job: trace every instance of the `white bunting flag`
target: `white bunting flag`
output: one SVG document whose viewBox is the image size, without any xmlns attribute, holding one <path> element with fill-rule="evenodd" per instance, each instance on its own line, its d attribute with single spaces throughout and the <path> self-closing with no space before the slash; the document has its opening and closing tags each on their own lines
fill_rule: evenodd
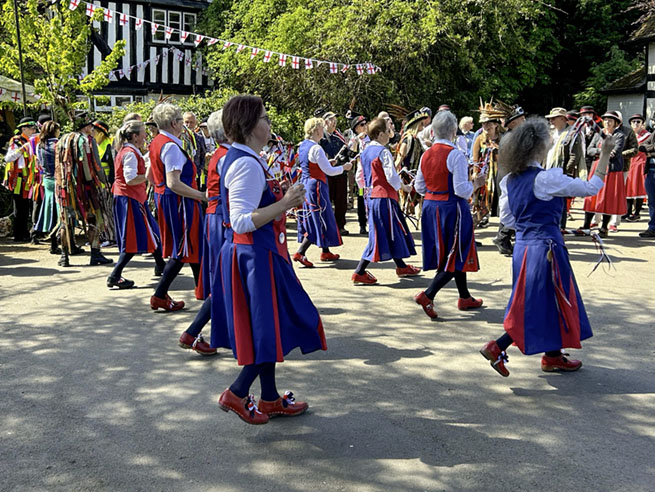
<svg viewBox="0 0 655 492">
<path fill-rule="evenodd" d="M 119 18 L 119 24 L 122 26 L 127 26 L 129 23 L 129 16 L 123 13 L 120 13 Z"/>
<path fill-rule="evenodd" d="M 109 73 L 108 78 L 111 81 L 117 81 L 117 78 L 114 71 L 113 71 Z M 0 88 L 0 90 L 0 96 L 2 93 Z"/>
<path fill-rule="evenodd" d="M 234 43 L 227 41 L 225 41 L 223 45 L 223 48 L 224 50 L 230 47 Z"/>
<path fill-rule="evenodd" d="M 313 67 L 313 63 L 311 59 L 305 59 L 305 69 L 312 69 Z"/>
<path fill-rule="evenodd" d="M 124 71 L 127 79 L 129 79 L 131 75 L 131 73 L 133 69 L 133 67 L 131 66 Z"/>
<path fill-rule="evenodd" d="M 157 31 L 159 27 L 159 24 L 153 23 L 151 23 L 151 34 L 154 36 Z"/>
<path fill-rule="evenodd" d="M 214 38 L 210 38 L 208 42 L 208 46 L 209 44 L 210 46 L 216 44 L 219 40 Z"/>
<path fill-rule="evenodd" d="M 294 69 L 298 69 L 300 68 L 299 63 L 299 57 L 297 56 L 292 56 L 292 68 Z"/>
<path fill-rule="evenodd" d="M 251 52 L 250 59 L 254 59 L 258 54 L 260 50 L 258 49 L 260 48 L 252 48 Z"/>
<path fill-rule="evenodd" d="M 96 6 L 90 3 L 87 3 L 86 6 L 86 14 L 88 17 L 92 17 L 96 10 Z"/>
<path fill-rule="evenodd" d="M 180 31 L 180 42 L 184 43 L 187 38 L 189 34 L 187 31 Z"/>
<path fill-rule="evenodd" d="M 272 56 L 272 52 L 270 51 L 266 51 L 264 57 L 264 62 L 270 62 Z"/>
<path fill-rule="evenodd" d="M 346 73 L 350 67 L 350 65 L 344 65 L 342 69 L 341 70 L 342 73 Z"/>
<path fill-rule="evenodd" d="M 104 20 L 109 23 L 113 23 L 113 11 L 109 9 L 104 9 Z"/>
<path fill-rule="evenodd" d="M 358 75 L 362 75 L 363 73 L 363 68 L 361 64 L 357 64 L 355 67 Z"/>
<path fill-rule="evenodd" d="M 337 63 L 333 62 L 330 62 L 330 73 L 336 73 L 338 72 L 338 68 Z"/>
<path fill-rule="evenodd" d="M 165 29 L 165 38 L 166 40 L 170 40 L 175 29 L 167 26 Z"/>
<path fill-rule="evenodd" d="M 178 60 L 178 61 L 182 61 L 184 58 L 184 53 L 180 51 L 176 51 L 176 56 Z"/>
<path fill-rule="evenodd" d="M 79 5 L 80 0 L 71 0 L 69 5 L 69 9 L 72 10 L 76 10 Z"/>
<path fill-rule="evenodd" d="M 284 54 L 280 54 L 279 57 L 279 66 L 284 67 L 286 64 L 286 60 L 288 55 Z"/>
<path fill-rule="evenodd" d="M 237 47 L 236 52 L 239 53 L 243 51 L 245 47 L 244 45 L 240 44 Z"/>
<path fill-rule="evenodd" d="M 143 19 L 139 18 L 136 18 L 135 21 L 135 29 L 138 30 L 142 29 L 143 25 Z"/>
<path fill-rule="evenodd" d="M 162 55 L 157 55 L 155 58 L 155 64 L 158 64 L 160 61 Z"/>
<path fill-rule="evenodd" d="M 375 72 L 375 67 L 373 64 L 369 63 L 367 63 L 367 73 L 370 74 L 374 74 Z"/>
<path fill-rule="evenodd" d="M 124 73 L 122 69 L 121 69 L 120 68 L 117 72 L 118 77 L 119 81 L 122 77 L 123 79 Z"/>
<path fill-rule="evenodd" d="M 196 34 L 195 37 L 194 44 L 197 48 L 205 37 L 202 35 Z"/>
</svg>

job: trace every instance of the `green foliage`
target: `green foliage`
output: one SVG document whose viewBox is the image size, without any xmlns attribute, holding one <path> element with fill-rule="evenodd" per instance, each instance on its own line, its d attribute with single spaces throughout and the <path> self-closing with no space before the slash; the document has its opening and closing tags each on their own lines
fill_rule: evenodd
<svg viewBox="0 0 655 492">
<path fill-rule="evenodd" d="M 89 39 L 92 27 L 91 22 L 100 20 L 105 12 L 99 8 L 92 19 L 88 19 L 82 8 L 72 11 L 68 8 L 68 1 L 53 4 L 45 0 L 25 0 L 20 7 L 20 26 L 26 82 L 35 86 L 35 92 L 42 97 L 36 105 L 47 104 L 54 108 L 57 115 L 64 121 L 72 119 L 76 108 L 87 104 L 76 100 L 79 94 L 89 96 L 109 83 L 108 76 L 109 72 L 116 68 L 119 60 L 124 54 L 125 41 L 117 41 L 112 51 L 99 66 L 80 81 L 78 78 L 86 64 L 86 58 L 91 48 Z M 0 42 L 0 72 L 16 79 L 20 78 L 13 4 L 13 0 L 7 0 L 2 7 L 0 15 L 0 29 L 7 34 Z"/>
<path fill-rule="evenodd" d="M 531 84 L 556 55 L 558 44 L 549 31 L 555 19 L 553 12 L 534 2 L 525 0 L 268 0 L 235 0 L 226 12 L 227 1 L 211 3 L 204 22 L 214 36 L 285 53 L 352 64 L 370 61 L 383 68 L 379 74 L 358 76 L 352 67 L 347 73 L 331 74 L 325 65 L 309 70 L 278 66 L 277 59 L 262 63 L 262 54 L 255 60 L 233 49 L 223 50 L 219 43 L 207 49 L 207 59 L 218 85 L 257 94 L 284 113 L 295 111 L 293 126 L 298 128 L 316 107 L 323 106 L 344 114 L 354 96 L 356 110 L 372 116 L 388 103 L 399 104 L 411 109 L 448 103 L 457 110 L 469 112 L 478 107 L 478 97 L 495 96 L 513 101 L 521 89 Z"/>
</svg>

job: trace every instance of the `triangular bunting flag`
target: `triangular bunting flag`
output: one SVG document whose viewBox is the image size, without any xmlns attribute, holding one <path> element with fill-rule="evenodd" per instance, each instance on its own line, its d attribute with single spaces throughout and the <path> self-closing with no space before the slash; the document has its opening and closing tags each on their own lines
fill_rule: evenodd
<svg viewBox="0 0 655 492">
<path fill-rule="evenodd" d="M 184 43 L 189 34 L 187 31 L 180 31 L 180 42 Z"/>
<path fill-rule="evenodd" d="M 123 13 L 120 13 L 119 16 L 119 24 L 122 26 L 127 26 L 129 23 L 129 16 Z"/>
<path fill-rule="evenodd" d="M 117 79 L 113 71 L 108 73 L 108 80 L 112 81 L 116 81 Z M 2 94 L 2 90 L 0 88 L 0 95 Z"/>
<path fill-rule="evenodd" d="M 264 57 L 264 62 L 270 62 L 272 54 L 272 52 L 270 51 L 266 51 Z"/>
<path fill-rule="evenodd" d="M 195 35 L 194 44 L 197 48 L 198 47 L 200 43 L 201 43 L 205 36 L 197 34 Z"/>
<path fill-rule="evenodd" d="M 331 62 L 330 63 L 330 73 L 336 73 L 338 72 L 338 68 L 337 63 Z"/>
<path fill-rule="evenodd" d="M 208 46 L 209 44 L 210 46 L 216 44 L 219 40 L 214 38 L 210 38 L 208 42 Z"/>
<path fill-rule="evenodd" d="M 151 34 L 154 35 L 157 31 L 159 27 L 159 24 L 153 23 L 151 23 Z"/>
<path fill-rule="evenodd" d="M 254 59 L 258 54 L 260 50 L 258 49 L 260 48 L 252 48 L 251 52 L 250 59 Z"/>
<path fill-rule="evenodd" d="M 71 10 L 75 10 L 79 5 L 80 0 L 71 0 L 69 5 L 69 9 Z"/>
<path fill-rule="evenodd" d="M 284 67 L 286 64 L 286 60 L 288 55 L 284 54 L 280 54 L 279 57 L 279 66 Z"/>
<path fill-rule="evenodd" d="M 135 28 L 136 30 L 140 30 L 143 26 L 143 19 L 139 18 L 136 18 L 135 21 Z"/>
<path fill-rule="evenodd" d="M 119 81 L 124 75 L 124 71 L 121 69 L 120 68 L 117 72 L 118 77 Z"/>
<path fill-rule="evenodd" d="M 240 44 L 237 47 L 236 52 L 239 53 L 243 51 L 245 47 L 244 45 Z"/>
<path fill-rule="evenodd" d="M 311 59 L 305 59 L 305 69 L 312 69 L 313 67 L 313 63 Z"/>
<path fill-rule="evenodd" d="M 225 41 L 223 45 L 223 48 L 224 50 L 230 47 L 234 43 L 227 41 Z"/>
</svg>

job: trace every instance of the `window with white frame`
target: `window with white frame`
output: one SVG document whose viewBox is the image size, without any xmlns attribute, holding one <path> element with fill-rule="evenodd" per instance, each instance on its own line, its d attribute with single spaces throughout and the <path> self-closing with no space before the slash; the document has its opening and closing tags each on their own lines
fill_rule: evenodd
<svg viewBox="0 0 655 492">
<path fill-rule="evenodd" d="M 158 9 L 152 8 L 152 22 L 160 26 L 152 38 L 154 42 L 161 43 L 175 44 L 177 45 L 182 44 L 189 45 L 193 44 L 193 38 L 190 34 L 183 44 L 180 40 L 179 30 L 183 30 L 190 33 L 195 29 L 197 18 L 196 14 L 170 10 Z M 165 27 L 169 27 L 175 30 L 171 35 L 170 39 L 166 40 L 165 35 Z"/>
</svg>

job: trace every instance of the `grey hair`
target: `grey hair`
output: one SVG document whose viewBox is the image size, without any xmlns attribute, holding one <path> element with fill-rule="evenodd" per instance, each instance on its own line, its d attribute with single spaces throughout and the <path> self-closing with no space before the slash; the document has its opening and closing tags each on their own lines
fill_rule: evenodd
<svg viewBox="0 0 655 492">
<path fill-rule="evenodd" d="M 125 143 L 130 141 L 133 136 L 138 134 L 145 130 L 145 123 L 142 121 L 133 119 L 127 121 L 116 133 L 114 140 L 114 147 L 118 152 Z"/>
<path fill-rule="evenodd" d="M 457 118 L 449 111 L 440 111 L 433 117 L 432 126 L 436 138 L 444 140 L 452 140 L 457 131 Z"/>
<path fill-rule="evenodd" d="M 130 121 L 141 121 L 142 119 L 141 115 L 140 114 L 135 112 L 131 112 L 131 113 L 126 114 L 123 119 L 123 125 L 124 125 Z"/>
<path fill-rule="evenodd" d="M 212 113 L 209 117 L 207 121 L 207 126 L 210 136 L 214 138 L 217 143 L 223 143 L 227 141 L 224 129 L 222 118 L 222 109 Z"/>
<path fill-rule="evenodd" d="M 180 109 L 175 105 L 168 103 L 162 103 L 154 107 L 152 114 L 152 118 L 160 130 L 167 130 L 171 129 L 172 124 L 176 119 L 181 117 Z"/>
<path fill-rule="evenodd" d="M 549 129 L 549 125 L 545 118 L 539 117 L 532 117 L 517 128 L 509 132 L 501 139 L 498 160 L 499 164 L 503 170 L 509 173 L 520 173 L 526 169 L 532 162 L 542 162 L 544 159 L 551 145 L 551 137 Z"/>
</svg>

